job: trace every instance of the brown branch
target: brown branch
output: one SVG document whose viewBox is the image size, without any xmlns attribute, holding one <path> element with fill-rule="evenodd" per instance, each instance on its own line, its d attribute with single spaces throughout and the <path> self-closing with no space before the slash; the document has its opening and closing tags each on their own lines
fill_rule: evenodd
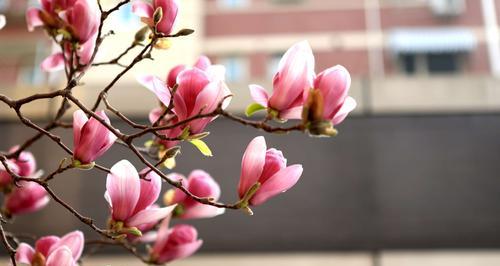
<svg viewBox="0 0 500 266">
<path fill-rule="evenodd" d="M 3 244 L 10 257 L 10 258 L 12 265 L 17 266 L 16 259 L 15 260 L 16 251 L 9 242 L 9 241 L 7 238 L 7 234 L 5 231 L 3 227 L 3 223 L 5 222 L 2 216 L 0 214 L 0 237 Z"/>
</svg>

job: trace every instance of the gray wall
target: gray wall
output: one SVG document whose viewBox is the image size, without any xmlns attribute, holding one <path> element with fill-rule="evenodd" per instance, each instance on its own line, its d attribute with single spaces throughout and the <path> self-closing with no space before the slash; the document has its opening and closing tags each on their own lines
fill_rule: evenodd
<svg viewBox="0 0 500 266">
<path fill-rule="evenodd" d="M 265 205 L 254 208 L 255 215 L 250 217 L 239 211 L 229 211 L 223 216 L 208 220 L 188 221 L 199 228 L 200 236 L 205 240 L 204 251 L 357 250 L 391 248 L 413 248 L 500 247 L 500 134 L 500 115 L 443 115 L 439 116 L 397 116 L 351 117 L 339 127 L 340 135 L 333 139 L 310 138 L 296 133 L 284 136 L 265 135 L 269 146 L 281 149 L 290 163 L 303 163 L 305 171 L 298 185 L 288 192 L 271 200 Z M 205 169 L 219 181 L 223 190 L 222 201 L 231 202 L 236 198 L 235 188 L 239 179 L 241 157 L 248 142 L 255 136 L 263 133 L 220 119 L 208 129 L 213 133 L 206 139 L 216 155 L 212 158 L 204 158 L 189 145 L 185 145 L 176 170 L 185 174 L 196 168 Z M 98 171 L 72 171 L 55 178 L 54 189 L 84 214 L 94 217 L 103 225 L 108 214 L 103 196 L 106 176 Z M 33 232 L 39 235 L 64 233 L 76 227 L 85 230 L 89 239 L 98 237 L 52 201 L 49 206 L 40 213 L 18 217 L 15 226 L 8 226 L 8 230 Z M 55 146 L 46 140 L 33 146 L 41 167 L 48 170 L 57 168 L 59 158 L 65 155 Z M 17 125 L 6 122 L 0 124 L 3 150 L 31 134 Z M 102 164 L 110 166 L 120 158 L 132 158 L 126 149 L 116 146 L 103 157 Z M 73 141 L 70 135 L 65 135 L 68 145 Z M 136 168 L 143 168 L 135 160 Z"/>
</svg>

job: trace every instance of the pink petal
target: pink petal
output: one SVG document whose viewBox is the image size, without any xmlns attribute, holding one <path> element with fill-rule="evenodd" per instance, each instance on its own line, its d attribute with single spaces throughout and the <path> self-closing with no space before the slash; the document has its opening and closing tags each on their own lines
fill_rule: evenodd
<svg viewBox="0 0 500 266">
<path fill-rule="evenodd" d="M 285 111 L 280 112 L 279 117 L 283 119 L 300 119 L 302 118 L 302 114 L 303 106 L 297 106 L 289 109 L 283 110 Z"/>
<path fill-rule="evenodd" d="M 169 71 L 167 78 L 167 84 L 169 88 L 173 88 L 177 83 L 177 78 L 180 73 L 186 69 L 186 66 L 184 65 L 177 65 Z"/>
<path fill-rule="evenodd" d="M 111 169 L 111 173 L 107 175 L 106 188 L 112 204 L 112 213 L 113 219 L 120 221 L 124 221 L 131 216 L 135 208 L 137 202 L 140 196 L 140 182 L 138 173 L 132 164 L 129 161 L 123 160 L 114 165 Z"/>
<path fill-rule="evenodd" d="M 83 163 L 88 163 L 92 162 L 97 158 L 101 156 L 106 150 L 110 148 L 116 139 L 116 136 L 110 132 L 108 128 L 96 119 L 91 117 L 87 123 L 83 126 L 80 135 L 80 139 L 78 145 L 75 149 L 74 154 L 74 158 L 78 160 Z M 109 125 L 110 123 L 109 119 L 103 111 L 95 112 L 105 123 Z"/>
<path fill-rule="evenodd" d="M 247 147 L 242 159 L 242 166 L 239 184 L 238 191 L 240 198 L 258 181 L 262 173 L 264 167 L 266 154 L 266 142 L 263 136 L 260 136 L 255 138 L 251 141 Z"/>
<path fill-rule="evenodd" d="M 249 85 L 249 87 L 252 99 L 257 103 L 265 107 L 267 107 L 269 98 L 267 91 L 261 86 L 260 85 L 252 84 L 253 85 Z"/>
<path fill-rule="evenodd" d="M 157 25 L 157 29 L 162 33 L 167 35 L 171 33 L 176 23 L 179 10 L 179 4 L 178 0 L 154 0 L 153 3 L 155 9 L 161 6 L 163 13 L 163 17 Z"/>
<path fill-rule="evenodd" d="M 338 65 L 324 71 L 317 76 L 314 83 L 314 88 L 318 89 L 321 91 L 324 101 L 324 112 L 325 118 L 332 119 L 334 110 L 337 110 L 340 105 L 344 102 L 347 96 L 351 82 L 350 73 L 342 66 Z"/>
<path fill-rule="evenodd" d="M 145 209 L 152 205 L 158 198 L 161 191 L 161 178 L 158 174 L 153 171 L 149 171 L 146 177 L 149 181 L 142 179 L 140 181 L 140 196 L 138 200 L 135 208 L 134 213 L 136 213 Z M 145 174 L 149 169 L 147 168 L 140 172 Z"/>
<path fill-rule="evenodd" d="M 24 151 L 19 154 L 19 156 L 14 161 L 14 163 L 18 166 L 19 170 L 18 174 L 22 176 L 30 176 L 35 173 L 36 167 L 36 161 L 33 154 L 30 152 Z M 20 146 L 15 146 L 10 149 L 10 153 L 16 151 L 19 147 Z"/>
<path fill-rule="evenodd" d="M 265 202 L 270 198 L 286 191 L 295 185 L 299 179 L 303 171 L 302 165 L 295 164 L 297 165 L 291 165 L 286 168 L 281 170 L 277 173 L 268 179 L 267 182 L 264 182 L 259 189 L 252 198 L 250 202 L 253 205 L 259 205 Z"/>
<path fill-rule="evenodd" d="M 78 146 L 79 140 L 80 142 L 80 137 L 81 131 L 84 125 L 88 122 L 88 118 L 85 113 L 85 112 L 81 110 L 78 110 L 73 113 L 73 131 L 74 143 L 74 147 Z"/>
<path fill-rule="evenodd" d="M 202 239 L 196 241 L 185 244 L 176 246 L 174 246 L 162 254 L 158 260 L 158 262 L 162 263 L 166 263 L 170 262 L 174 260 L 179 260 L 185 258 L 186 258 L 192 255 L 200 248 L 203 243 Z"/>
<path fill-rule="evenodd" d="M 42 26 L 44 25 L 43 21 L 41 19 L 39 14 L 40 10 L 36 8 L 29 8 L 26 13 L 26 19 L 28 30 L 29 32 L 33 31 L 35 27 Z"/>
<path fill-rule="evenodd" d="M 166 83 L 157 77 L 152 75 L 144 75 L 146 76 L 141 76 L 137 78 L 138 82 L 140 83 L 155 94 L 162 103 L 166 106 L 168 106 L 170 102 L 171 97 L 171 93 L 169 89 L 165 84 Z"/>
<path fill-rule="evenodd" d="M 197 69 L 205 70 L 210 66 L 212 65 L 210 60 L 207 56 L 201 55 L 203 56 L 200 56 L 194 65 L 194 67 L 199 68 Z"/>
<path fill-rule="evenodd" d="M 26 264 L 31 265 L 31 262 L 35 253 L 35 250 L 29 245 L 25 243 L 20 243 L 16 251 L 15 258 L 17 262 Z"/>
<path fill-rule="evenodd" d="M 50 252 L 49 252 L 54 245 L 59 242 L 60 238 L 56 236 L 47 236 L 41 238 L 36 241 L 35 246 L 36 251 L 39 252 L 46 257 L 47 257 Z"/>
<path fill-rule="evenodd" d="M 265 163 L 261 176 L 260 175 L 259 181 L 261 184 L 265 182 L 271 177 L 279 171 L 284 168 L 286 168 L 287 159 L 285 158 L 284 157 L 281 151 L 274 148 L 270 149 L 266 151 Z"/>
<path fill-rule="evenodd" d="M 332 120 L 333 125 L 337 125 L 341 123 L 347 116 L 350 112 L 356 108 L 357 104 L 356 102 L 352 97 L 348 97 L 343 104 L 339 110 L 335 115 Z"/>
<path fill-rule="evenodd" d="M 180 93 L 175 93 L 174 96 L 174 112 L 178 117 L 179 120 L 183 120 L 187 118 L 188 118 L 188 112 L 185 101 L 184 100 L 179 94 Z"/>
<path fill-rule="evenodd" d="M 49 56 L 42 61 L 41 65 L 41 69 L 47 72 L 53 72 L 61 70 L 65 69 L 64 68 L 64 58 L 62 53 L 56 53 Z"/>
<path fill-rule="evenodd" d="M 48 253 L 52 253 L 52 250 L 56 250 L 61 247 L 63 246 L 68 248 L 72 253 L 72 258 L 77 261 L 80 257 L 83 251 L 84 245 L 84 236 L 82 232 L 80 231 L 74 231 L 72 232 L 67 234 L 61 238 L 59 242 L 58 242 L 52 247 L 50 252 Z"/>
<path fill-rule="evenodd" d="M 307 41 L 303 41 L 296 44 L 288 50 L 280 61 L 278 73 L 276 75 L 273 83 L 274 90 L 272 95 L 269 100 L 269 106 L 279 111 L 288 109 L 295 100 L 302 95 L 303 95 L 305 90 L 309 90 L 312 86 L 314 75 L 314 58 L 311 47 Z"/>
<path fill-rule="evenodd" d="M 65 246 L 62 246 L 58 248 L 58 249 L 51 253 L 47 259 L 46 266 L 73 266 L 75 262 L 72 256 L 72 252 L 69 248 Z"/>
<path fill-rule="evenodd" d="M 150 223 L 156 222 L 170 215 L 177 205 L 175 204 L 170 206 L 161 208 L 157 208 L 153 207 L 145 210 L 143 210 L 137 213 L 132 217 L 126 221 L 126 225 L 129 226 L 137 226 Z"/>
<path fill-rule="evenodd" d="M 181 216 L 181 218 L 186 219 L 211 218 L 225 213 L 225 209 L 223 208 L 218 208 L 213 206 L 207 205 L 199 204 L 193 207 L 189 208 L 188 207 L 185 211 Z"/>
<path fill-rule="evenodd" d="M 193 170 L 189 176 L 188 181 L 189 182 L 188 187 L 190 192 L 199 197 L 211 197 L 217 200 L 219 199 L 221 192 L 219 184 L 206 172 L 202 170 Z"/>
<path fill-rule="evenodd" d="M 174 191 L 173 198 L 169 199 L 171 201 L 169 202 L 165 202 L 165 204 L 172 205 L 170 204 L 180 203 L 184 201 L 187 197 L 187 196 L 184 192 L 179 189 L 175 188 Z M 188 186 L 188 182 L 186 178 L 182 175 L 177 173 L 172 173 L 168 175 L 168 178 L 172 180 L 181 181 L 184 187 L 186 187 Z"/>
<path fill-rule="evenodd" d="M 188 115 L 192 114 L 193 109 L 198 95 L 206 86 L 210 82 L 205 72 L 196 68 L 182 71 L 179 75 L 177 79 L 178 88 L 176 95 L 179 95 L 183 100 L 185 104 Z"/>
<path fill-rule="evenodd" d="M 97 35 L 97 33 L 96 32 L 90 39 L 83 44 L 81 46 L 79 50 L 78 49 L 78 54 L 80 58 L 80 64 L 84 65 L 88 65 L 90 62 L 92 55 L 94 51 Z"/>
<path fill-rule="evenodd" d="M 100 21 L 100 13 L 97 7 L 97 2 L 93 1 L 82 0 L 78 0 L 72 7 L 68 9 L 66 14 L 68 22 L 74 29 L 80 44 L 86 43 L 97 31 L 98 26 Z"/>
<path fill-rule="evenodd" d="M 167 216 L 161 223 L 157 234 L 157 238 L 154 244 L 152 249 L 152 253 L 157 255 L 158 257 L 166 244 L 168 240 L 169 234 L 169 224 L 171 217 L 172 216 Z"/>
<path fill-rule="evenodd" d="M 22 182 L 22 185 L 19 187 L 14 189 L 11 193 L 6 196 L 5 201 L 5 207 L 12 215 L 17 215 L 34 212 L 42 208 L 48 204 L 49 198 L 45 189 L 41 186 L 36 183 L 30 182 Z"/>
<path fill-rule="evenodd" d="M 136 15 L 140 17 L 151 18 L 153 17 L 153 12 L 154 12 L 153 8 L 150 4 L 139 0 L 132 3 L 132 12 Z"/>
</svg>

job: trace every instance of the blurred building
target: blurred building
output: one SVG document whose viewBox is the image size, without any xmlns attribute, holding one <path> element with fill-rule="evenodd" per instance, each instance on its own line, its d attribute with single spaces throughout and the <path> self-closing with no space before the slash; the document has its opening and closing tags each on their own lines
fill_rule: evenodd
<svg viewBox="0 0 500 266">
<path fill-rule="evenodd" d="M 228 80 L 235 82 L 237 89 L 251 82 L 258 82 L 269 87 L 280 58 L 286 49 L 296 42 L 305 39 L 309 40 L 316 56 L 316 72 L 337 64 L 342 64 L 349 69 L 354 78 L 353 93 L 361 104 L 360 110 L 371 112 L 420 112 L 478 110 L 483 111 L 500 108 L 499 90 L 490 77 L 500 75 L 499 41 L 497 13 L 500 1 L 488 0 L 354 0 L 347 1 L 324 0 L 207 0 L 205 20 L 206 43 L 205 52 L 228 67 Z"/>
<path fill-rule="evenodd" d="M 500 50 L 497 14 L 499 10 L 500 0 L 236 0 L 182 0 L 181 27 L 196 29 L 196 34 L 175 40 L 172 49 L 163 52 L 155 51 L 156 61 L 140 64 L 117 85 L 131 97 L 115 97 L 114 104 L 130 113 L 144 115 L 155 100 L 148 92 L 139 88 L 134 76 L 151 72 L 163 78 L 173 64 L 192 64 L 198 55 L 204 53 L 227 67 L 227 79 L 235 96 L 230 107 L 239 112 L 251 101 L 247 86 L 251 83 L 258 83 L 271 90 L 271 80 L 282 54 L 294 43 L 306 39 L 311 43 L 316 57 L 316 72 L 340 63 L 348 68 L 353 76 L 352 93 L 359 105 L 356 112 L 369 113 L 388 113 L 483 112 L 500 110 L 500 88 L 494 78 L 500 76 Z M 57 75 L 46 75 L 37 66 L 51 52 L 52 46 L 40 29 L 33 33 L 27 33 L 24 17 L 26 6 L 37 5 L 37 1 L 0 0 L 0 13 L 7 13 L 8 25 L 0 34 L 0 85 L 11 96 L 17 98 L 61 83 Z M 137 17 L 131 14 L 129 4 L 116 13 L 109 26 L 117 29 L 117 34 L 104 43 L 99 60 L 109 59 L 130 43 L 131 36 L 141 25 Z M 86 75 L 87 88 L 75 91 L 85 100 L 91 101 L 112 75 L 121 69 L 114 67 L 100 67 Z M 127 102 L 132 97 L 140 103 L 131 105 Z M 34 115 L 40 113 L 40 105 L 33 108 Z M 108 0 L 103 3 L 112 3 L 118 0 Z"/>
</svg>

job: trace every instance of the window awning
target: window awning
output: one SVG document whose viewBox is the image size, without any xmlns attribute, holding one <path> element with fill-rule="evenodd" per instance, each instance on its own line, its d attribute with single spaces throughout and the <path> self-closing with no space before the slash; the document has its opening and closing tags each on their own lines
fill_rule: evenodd
<svg viewBox="0 0 500 266">
<path fill-rule="evenodd" d="M 400 53 L 429 53 L 452 52 L 469 52 L 476 48 L 477 41 L 475 35 L 470 30 L 462 28 L 414 28 L 404 29 L 403 28 L 394 30 L 390 33 L 388 45 L 392 52 L 399 54 Z"/>
</svg>

